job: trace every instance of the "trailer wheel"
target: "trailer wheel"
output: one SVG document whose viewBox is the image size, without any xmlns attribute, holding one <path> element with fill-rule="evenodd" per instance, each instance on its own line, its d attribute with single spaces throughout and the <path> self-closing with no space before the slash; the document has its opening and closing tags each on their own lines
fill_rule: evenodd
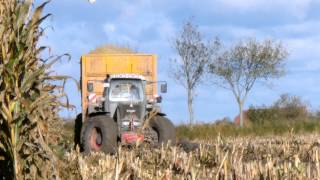
<svg viewBox="0 0 320 180">
<path fill-rule="evenodd" d="M 115 121 L 111 118 L 106 116 L 102 116 L 100 115 L 98 116 L 90 117 L 87 122 L 83 124 L 81 135 L 81 142 L 82 148 L 85 154 L 87 154 L 91 152 L 101 152 L 101 151 L 105 153 L 114 153 L 117 147 L 117 125 Z"/>
<path fill-rule="evenodd" d="M 171 145 L 175 145 L 176 141 L 176 137 L 175 128 L 173 124 L 170 120 L 165 117 L 157 115 L 158 116 L 156 116 L 150 120 L 149 125 L 158 135 L 158 140 L 157 144 L 160 145 L 164 144 L 165 145 L 170 142 Z"/>
</svg>

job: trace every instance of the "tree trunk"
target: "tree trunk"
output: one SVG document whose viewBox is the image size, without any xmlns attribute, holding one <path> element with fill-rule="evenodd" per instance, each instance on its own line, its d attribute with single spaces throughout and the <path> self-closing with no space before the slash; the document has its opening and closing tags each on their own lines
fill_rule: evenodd
<svg viewBox="0 0 320 180">
<path fill-rule="evenodd" d="M 193 108 L 193 98 L 192 89 L 188 89 L 188 102 L 189 118 L 189 122 L 190 126 L 194 123 L 194 119 Z"/>
<path fill-rule="evenodd" d="M 240 122 L 240 127 L 243 127 L 244 123 L 243 110 L 243 105 L 244 103 L 240 101 L 239 104 L 239 108 Z"/>
</svg>

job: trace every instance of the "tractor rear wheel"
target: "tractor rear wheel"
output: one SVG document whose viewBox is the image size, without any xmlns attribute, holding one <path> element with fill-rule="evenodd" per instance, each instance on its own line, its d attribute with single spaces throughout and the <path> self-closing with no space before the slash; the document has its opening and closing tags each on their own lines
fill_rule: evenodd
<svg viewBox="0 0 320 180">
<path fill-rule="evenodd" d="M 97 115 L 99 116 L 90 117 L 87 122 L 84 123 L 82 127 L 81 136 L 81 145 L 83 150 L 85 154 L 87 154 L 91 152 L 101 152 L 101 151 L 105 153 L 114 153 L 117 147 L 117 125 L 115 121 L 111 118 L 106 116 L 101 115 Z"/>
<path fill-rule="evenodd" d="M 169 143 L 172 145 L 175 145 L 176 141 L 176 137 L 175 128 L 173 124 L 170 120 L 165 117 L 158 115 L 151 119 L 150 118 L 149 126 L 156 132 L 158 136 L 158 140 L 157 144 L 160 145 L 164 144 L 165 145 Z"/>
</svg>

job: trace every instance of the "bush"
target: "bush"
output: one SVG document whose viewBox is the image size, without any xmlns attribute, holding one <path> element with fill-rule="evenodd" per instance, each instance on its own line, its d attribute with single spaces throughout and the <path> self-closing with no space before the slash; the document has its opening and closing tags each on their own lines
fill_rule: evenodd
<svg viewBox="0 0 320 180">
<path fill-rule="evenodd" d="M 291 96 L 287 94 L 282 94 L 284 95 L 281 95 L 279 100 L 274 103 L 273 108 L 277 110 L 280 116 L 288 120 L 300 120 L 307 119 L 308 117 L 309 112 L 308 112 L 306 103 L 303 102 L 300 97 L 296 96 Z"/>
<path fill-rule="evenodd" d="M 303 102 L 300 97 L 296 96 L 291 96 L 287 94 L 285 94 L 280 96 L 279 100 L 278 100 L 270 107 L 262 106 L 264 107 L 251 107 L 248 112 L 248 117 L 251 122 L 259 124 L 269 123 L 272 121 L 277 121 L 275 122 L 284 121 L 294 121 L 307 120 L 309 117 L 310 113 L 308 112 L 306 103 Z"/>
<path fill-rule="evenodd" d="M 284 121 L 268 121 L 261 124 L 255 124 L 253 123 L 248 126 L 241 128 L 234 124 L 230 123 L 208 124 L 195 125 L 191 127 L 186 125 L 181 125 L 176 128 L 178 139 L 201 140 L 211 140 L 215 138 L 220 135 L 223 137 L 256 136 L 277 135 L 292 134 L 290 133 L 300 134 L 320 132 L 320 121 L 316 120 L 310 120 L 306 121 L 290 121 L 292 122 Z"/>
</svg>

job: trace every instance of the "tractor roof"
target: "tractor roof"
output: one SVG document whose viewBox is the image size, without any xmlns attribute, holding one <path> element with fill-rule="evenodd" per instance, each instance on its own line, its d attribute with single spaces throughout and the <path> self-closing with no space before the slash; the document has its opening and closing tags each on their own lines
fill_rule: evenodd
<svg viewBox="0 0 320 180">
<path fill-rule="evenodd" d="M 110 75 L 110 79 L 133 79 L 146 80 L 144 76 L 137 74 L 112 74 L 114 75 Z"/>
</svg>

